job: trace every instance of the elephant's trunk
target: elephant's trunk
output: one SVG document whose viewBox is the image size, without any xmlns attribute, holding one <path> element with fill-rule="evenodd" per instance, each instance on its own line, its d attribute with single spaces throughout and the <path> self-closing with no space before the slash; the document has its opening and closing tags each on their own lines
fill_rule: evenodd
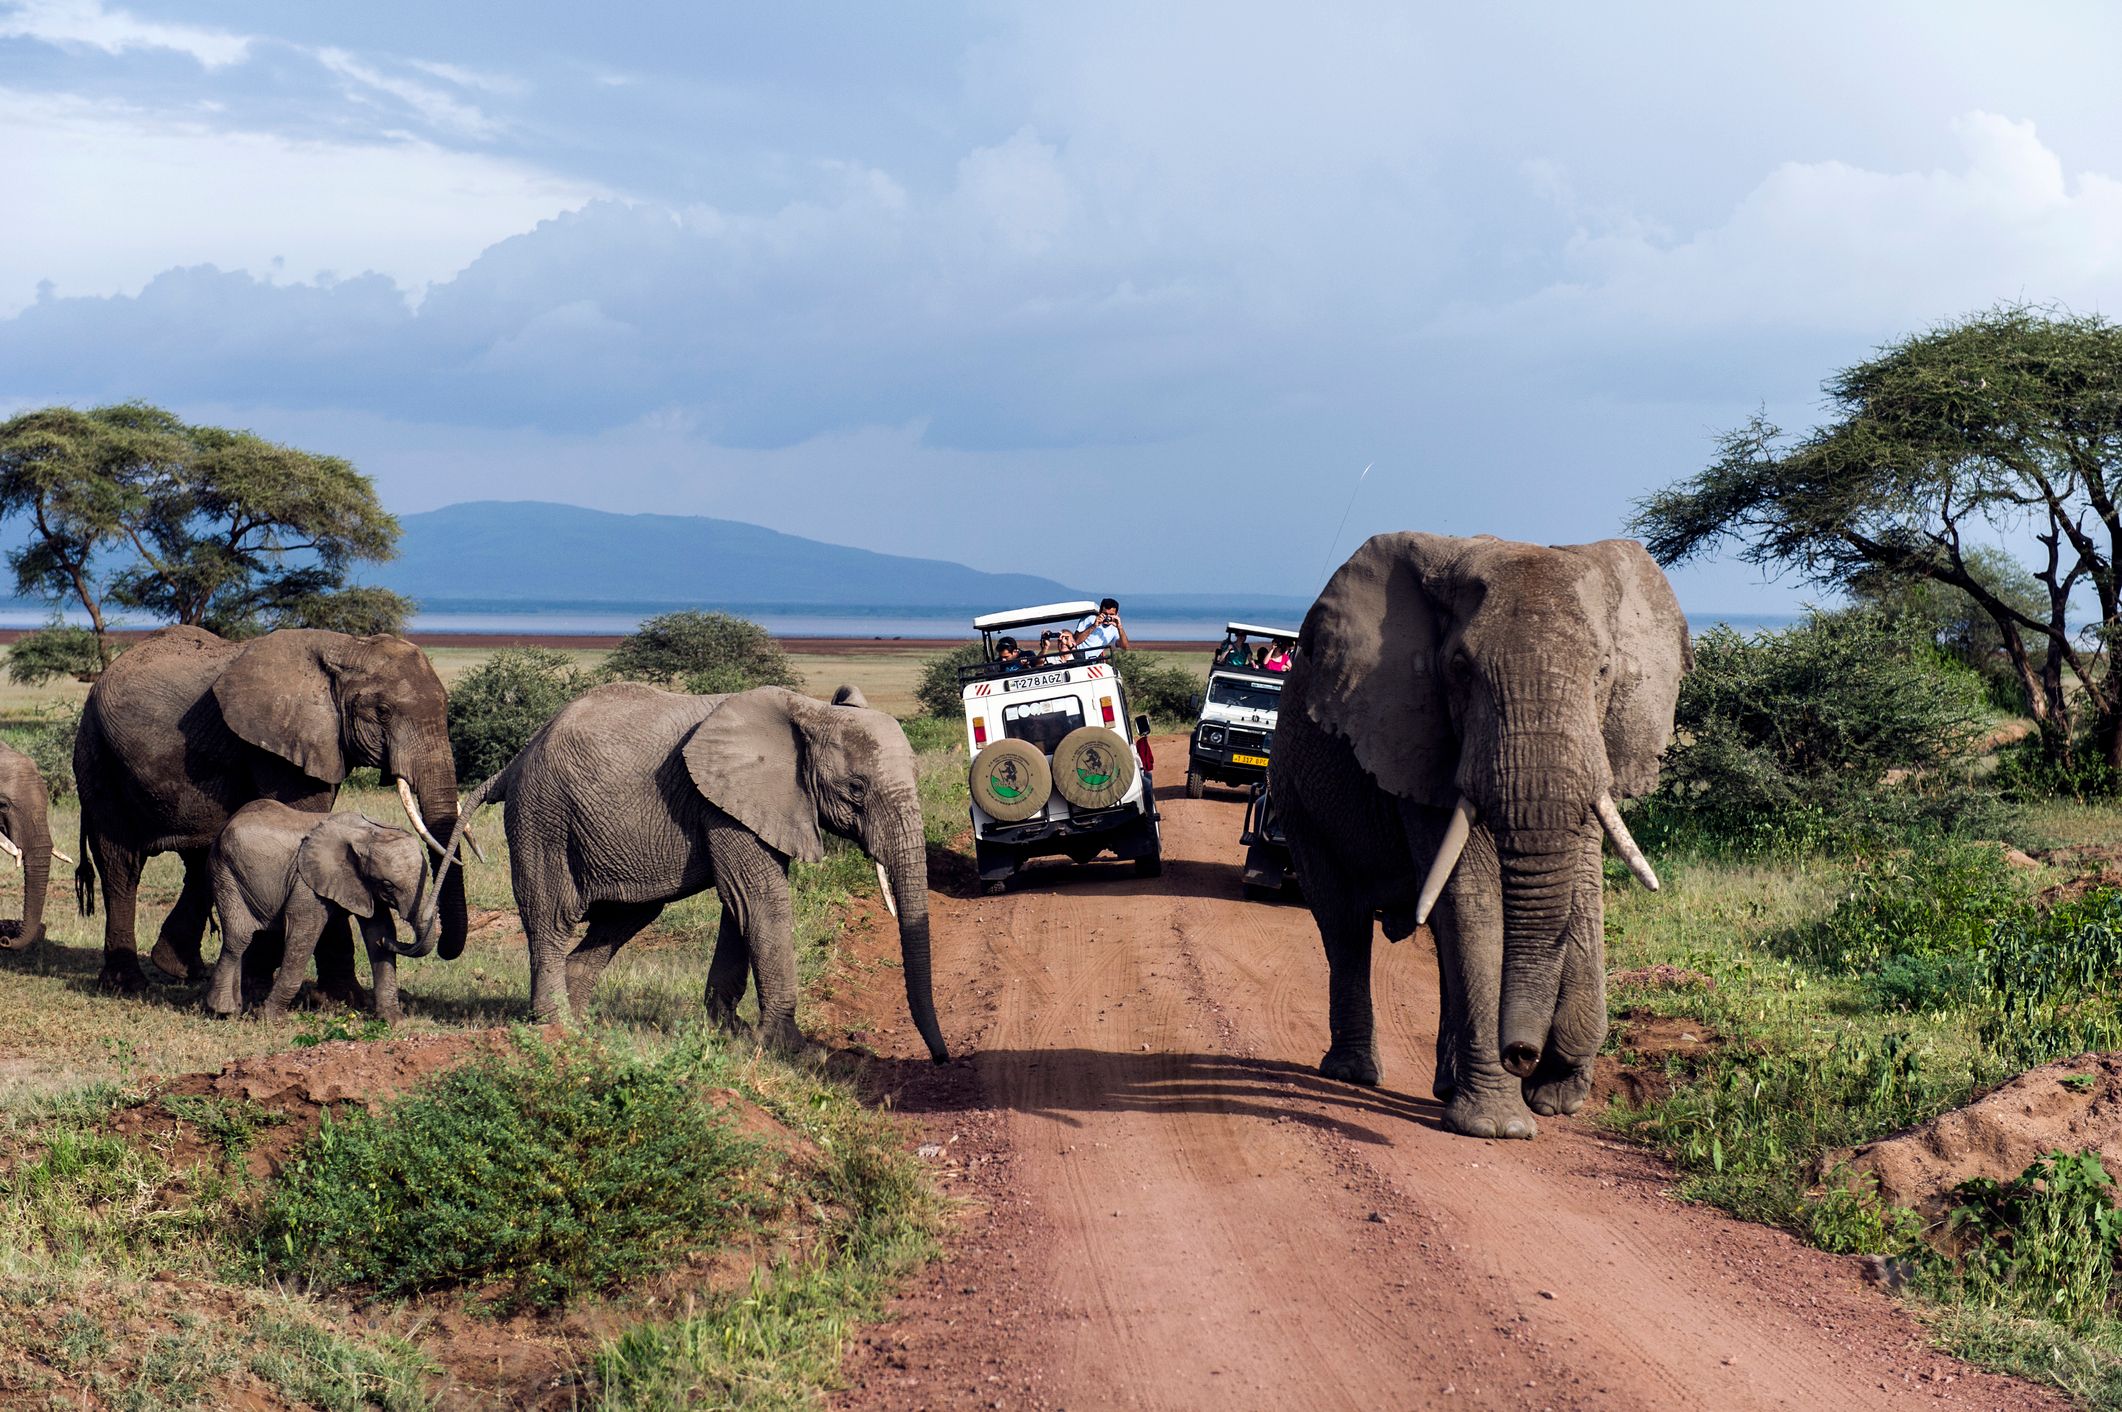
<svg viewBox="0 0 2122 1412">
<path fill-rule="evenodd" d="M 438 749 L 426 751 L 419 766 L 394 771 L 411 789 L 418 811 L 419 822 L 433 839 L 449 841 L 458 822 L 458 798 L 453 768 L 445 741 Z M 462 869 L 442 871 L 442 854 L 430 845 L 431 860 L 440 875 L 434 898 L 415 910 L 423 915 L 415 920 L 417 930 L 429 930 L 425 913 L 439 914 L 434 927 L 438 933 L 437 953 L 444 959 L 454 959 L 462 953 L 468 932 L 468 917 Z"/>
<path fill-rule="evenodd" d="M 880 862 L 890 893 L 896 901 L 905 984 L 910 1014 L 933 1059 L 938 1065 L 947 1062 L 950 1056 L 938 1023 L 932 995 L 932 971 L 925 844 L 916 812 L 914 824 L 895 827 L 893 840 L 880 852 L 872 854 Z"/>
<path fill-rule="evenodd" d="M 42 820 L 9 818 L 8 822 L 13 840 L 20 849 L 24 876 L 24 904 L 20 930 L 15 945 L 27 947 L 36 943 L 43 934 L 45 909 L 52 859 L 52 844 L 47 823 Z"/>
<path fill-rule="evenodd" d="M 1583 842 L 1580 831 L 1514 830 L 1498 832 L 1497 849 L 1501 868 L 1504 934 L 1501 1005 L 1498 1034 L 1502 1067 L 1520 1078 L 1530 1076 L 1539 1064 L 1557 1008 L 1563 965 L 1564 935 L 1570 921 Z"/>
</svg>

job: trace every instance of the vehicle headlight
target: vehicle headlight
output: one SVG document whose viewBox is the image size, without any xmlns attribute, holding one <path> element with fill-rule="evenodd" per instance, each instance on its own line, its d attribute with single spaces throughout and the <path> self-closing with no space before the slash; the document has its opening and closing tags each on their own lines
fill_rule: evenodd
<svg viewBox="0 0 2122 1412">
<path fill-rule="evenodd" d="M 1203 730 L 1202 737 L 1203 741 L 1207 746 L 1220 748 L 1224 744 L 1225 734 L 1223 730 L 1215 728 L 1209 728 Z"/>
</svg>

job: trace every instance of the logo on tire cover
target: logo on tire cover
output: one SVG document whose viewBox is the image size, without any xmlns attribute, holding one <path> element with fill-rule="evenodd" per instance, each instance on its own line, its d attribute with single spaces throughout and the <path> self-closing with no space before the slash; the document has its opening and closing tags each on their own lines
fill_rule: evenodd
<svg viewBox="0 0 2122 1412">
<path fill-rule="evenodd" d="M 1006 757 L 990 768 L 988 779 L 991 789 L 997 797 L 1005 801 L 1016 801 L 1030 792 L 1024 780 L 1021 763 L 1013 758 Z"/>
<path fill-rule="evenodd" d="M 1075 769 L 1076 777 L 1085 788 L 1092 790 L 1102 790 L 1112 783 L 1114 776 L 1114 763 L 1107 747 L 1098 742 L 1088 742 L 1077 751 Z"/>
</svg>

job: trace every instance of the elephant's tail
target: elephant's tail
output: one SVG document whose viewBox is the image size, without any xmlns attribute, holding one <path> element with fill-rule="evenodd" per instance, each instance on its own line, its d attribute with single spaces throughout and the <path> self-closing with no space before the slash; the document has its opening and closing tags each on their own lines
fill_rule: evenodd
<svg viewBox="0 0 2122 1412">
<path fill-rule="evenodd" d="M 75 870 L 75 892 L 78 912 L 84 917 L 93 916 L 95 911 L 95 887 L 96 877 L 93 859 L 89 846 L 85 810 L 78 842 L 78 860 Z"/>
</svg>

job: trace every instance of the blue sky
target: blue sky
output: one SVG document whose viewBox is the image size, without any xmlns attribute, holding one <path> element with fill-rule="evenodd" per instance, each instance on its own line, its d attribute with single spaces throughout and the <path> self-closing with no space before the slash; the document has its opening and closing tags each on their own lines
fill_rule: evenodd
<svg viewBox="0 0 2122 1412">
<path fill-rule="evenodd" d="M 1364 533 L 1405 527 L 1566 542 L 1617 532 L 1635 496 L 1700 468 L 1715 435 L 1761 407 L 1793 427 L 1817 414 L 1821 378 L 1899 333 L 2011 298 L 2115 313 L 2122 290 L 2122 107 L 2110 99 L 2122 12 L 2102 5 L 1489 6 L 1037 5 L 309 5 L 0 3 L 0 409 L 137 396 L 354 459 L 400 512 L 489 497 L 738 518 L 825 539 L 1130 590 L 1309 592 Z M 1803 594 L 1729 563 L 1675 575 L 1691 609 L 1780 611 Z M 1363 466 L 1373 464 L 1331 559 L 1335 530 Z"/>
</svg>

